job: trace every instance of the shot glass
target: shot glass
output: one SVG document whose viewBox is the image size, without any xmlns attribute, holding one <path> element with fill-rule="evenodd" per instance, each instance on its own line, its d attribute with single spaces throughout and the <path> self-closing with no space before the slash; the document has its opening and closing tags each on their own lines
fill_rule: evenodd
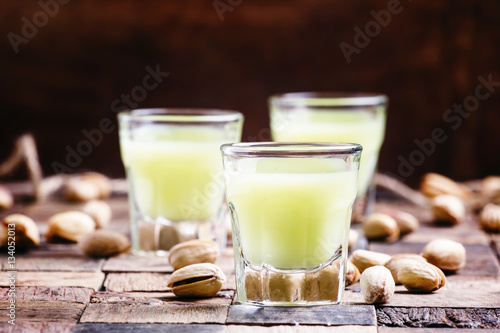
<svg viewBox="0 0 500 333">
<path fill-rule="evenodd" d="M 244 143 L 226 144 L 221 147 L 223 159 L 227 199 L 231 215 L 237 292 L 237 302 L 265 306 L 298 306 L 336 304 L 340 301 L 345 285 L 345 274 L 352 206 L 355 199 L 361 146 L 357 144 L 337 143 Z"/>
<path fill-rule="evenodd" d="M 388 99 L 385 95 L 369 93 L 354 93 L 350 94 L 330 92 L 305 92 L 301 93 L 289 93 L 271 96 L 269 100 L 272 139 L 277 142 L 297 141 L 304 142 L 353 142 L 363 145 L 363 157 L 360 163 L 357 199 L 355 204 L 353 217 L 354 221 L 361 220 L 370 209 L 370 204 L 374 195 L 372 180 L 377 167 L 379 152 L 384 138 L 386 118 L 386 110 Z"/>
<path fill-rule="evenodd" d="M 240 112 L 203 109 L 139 109 L 119 113 L 120 144 L 122 159 L 126 172 L 129 188 L 129 199 L 131 223 L 131 236 L 133 253 L 144 254 L 166 255 L 171 247 L 181 242 L 192 239 L 204 239 L 216 241 L 221 249 L 226 245 L 226 227 L 225 220 L 228 216 L 224 196 L 224 187 L 223 172 L 220 156 L 220 146 L 227 142 L 240 142 L 243 118 Z"/>
</svg>

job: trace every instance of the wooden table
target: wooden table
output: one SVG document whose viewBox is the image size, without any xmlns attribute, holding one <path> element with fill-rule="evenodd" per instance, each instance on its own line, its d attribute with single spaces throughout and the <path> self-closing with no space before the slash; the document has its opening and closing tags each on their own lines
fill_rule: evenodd
<svg viewBox="0 0 500 333">
<path fill-rule="evenodd" d="M 228 281 L 222 291 L 214 298 L 188 301 L 177 298 L 167 291 L 166 282 L 172 268 L 164 257 L 142 257 L 126 254 L 107 259 L 91 259 L 81 254 L 76 245 L 42 243 L 40 247 L 26 254 L 16 254 L 17 279 L 16 284 L 16 327 L 8 324 L 7 310 L 8 302 L 7 255 L 0 256 L 2 271 L 0 275 L 0 332 L 29 332 L 34 331 L 55 332 L 90 332 L 163 331 L 168 329 L 177 332 L 358 332 L 409 333 L 416 332 L 456 332 L 460 328 L 468 328 L 467 332 L 486 329 L 500 329 L 500 236 L 487 234 L 480 229 L 474 217 L 470 216 L 460 225 L 453 227 L 436 227 L 431 224 L 429 211 L 400 202 L 378 201 L 377 206 L 397 206 L 418 216 L 422 224 L 419 230 L 392 244 L 368 243 L 368 249 L 393 254 L 405 252 L 418 253 L 428 241 L 437 238 L 449 238 L 463 243 L 467 251 L 467 265 L 456 274 L 447 276 L 447 285 L 433 294 L 411 294 L 398 285 L 396 293 L 387 303 L 375 306 L 363 303 L 358 284 L 347 288 L 341 305 L 303 308 L 262 308 L 232 304 L 235 293 L 234 269 L 230 249 L 217 261 L 228 277 Z M 18 204 L 8 212 L 2 212 L 2 217 L 12 212 L 20 212 L 31 216 L 38 222 L 42 236 L 46 230 L 46 221 L 53 214 L 66 210 L 78 208 L 77 204 L 65 203 L 61 198 L 34 204 Z M 108 200 L 115 214 L 109 229 L 129 233 L 128 204 L 125 195 L 116 195 Z"/>
</svg>

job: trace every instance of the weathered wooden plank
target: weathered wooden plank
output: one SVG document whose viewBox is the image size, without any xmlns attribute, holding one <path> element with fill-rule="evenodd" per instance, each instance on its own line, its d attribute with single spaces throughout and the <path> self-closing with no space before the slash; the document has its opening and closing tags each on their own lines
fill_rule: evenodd
<svg viewBox="0 0 500 333">
<path fill-rule="evenodd" d="M 68 287 L 57 287 L 35 286 L 31 287 L 16 287 L 16 301 L 36 301 L 59 302 L 72 302 L 85 304 L 90 301 L 90 297 L 94 290 L 88 288 Z M 8 293 L 10 289 L 8 288 L 0 288 L 0 301 L 8 301 L 9 299 Z"/>
<path fill-rule="evenodd" d="M 225 324 L 228 311 L 228 305 L 152 305 L 140 305 L 134 304 L 130 305 L 116 304 L 106 304 L 90 303 L 85 310 L 79 322 L 86 323 L 90 322 L 99 323 L 212 323 Z"/>
<path fill-rule="evenodd" d="M 98 290 L 101 288 L 105 275 L 101 272 L 17 272 L 16 286 L 43 286 L 66 287 L 77 287 L 90 288 L 94 290 Z M 0 272 L 0 287 L 8 287 L 7 272 Z"/>
<path fill-rule="evenodd" d="M 500 309 L 451 308 L 397 308 L 396 307 L 377 307 L 377 314 L 378 324 L 384 326 L 417 327 L 439 327 L 462 328 L 479 328 L 496 329 L 500 328 Z"/>
<path fill-rule="evenodd" d="M 376 325 L 375 308 L 370 305 L 356 305 L 305 307 L 261 307 L 246 305 L 234 305 L 230 307 L 227 323 L 232 324 L 265 325 L 304 325 L 324 325 L 328 326 L 349 325 Z"/>
<path fill-rule="evenodd" d="M 410 293 L 402 286 L 397 286 L 395 294 L 382 306 L 393 307 L 404 307 L 423 308 L 428 307 L 451 308 L 456 308 L 460 307 L 467 308 L 483 308 L 485 309 L 500 308 L 500 292 L 490 292 L 483 290 L 480 291 L 473 289 L 466 290 L 462 289 L 456 290 L 444 288 L 429 294 L 422 294 Z M 344 296 L 342 300 L 342 304 L 356 305 L 357 304 L 365 304 L 361 293 L 350 289 L 345 291 Z"/>
<path fill-rule="evenodd" d="M 485 333 L 492 332 L 482 329 L 462 329 L 458 330 L 455 328 L 447 328 L 439 327 L 435 328 L 431 327 L 420 328 L 412 327 L 396 327 L 378 326 L 378 333 Z"/>
<path fill-rule="evenodd" d="M 102 268 L 102 271 L 107 272 L 156 272 L 169 273 L 173 272 L 173 268 L 168 262 L 168 258 L 161 256 L 141 256 L 130 254 L 123 254 L 118 256 L 110 258 L 105 262 Z"/>
<path fill-rule="evenodd" d="M 489 276 L 493 277 L 500 276 L 500 266 L 496 257 L 490 246 L 474 244 L 464 244 L 466 251 L 466 265 L 456 273 L 456 275 L 465 276 L 480 276 L 485 277 Z M 410 243 L 406 242 L 398 242 L 390 244 L 374 242 L 370 244 L 370 250 L 386 253 L 392 255 L 400 253 L 420 253 L 426 244 L 427 243 Z"/>
<path fill-rule="evenodd" d="M 311 325 L 303 326 L 298 325 L 288 326 L 283 325 L 281 326 L 253 326 L 233 325 L 229 325 L 225 327 L 224 333 L 296 333 L 311 333 L 309 332 L 321 333 L 377 333 L 377 326 L 356 326 L 352 325 L 336 326 L 329 327 L 325 326 L 309 326 Z"/>
<path fill-rule="evenodd" d="M 170 274 L 160 273 L 108 273 L 104 285 L 107 291 L 117 292 L 136 291 L 168 291 L 169 289 L 167 285 Z M 227 280 L 223 287 L 223 290 L 235 290 L 235 278 L 234 273 L 230 275 L 226 275 Z"/>
<path fill-rule="evenodd" d="M 167 285 L 170 274 L 160 273 L 109 273 L 105 279 L 104 286 L 107 291 L 119 292 L 128 291 L 165 291 L 169 290 Z"/>
<path fill-rule="evenodd" d="M 68 333 L 72 331 L 73 327 L 75 327 L 75 323 L 67 323 L 45 322 L 21 322 L 17 321 L 15 326 L 7 323 L 0 323 L 0 332 L 9 333 L 27 333 L 40 332 L 63 333 Z"/>
<path fill-rule="evenodd" d="M 71 323 L 76 323 L 81 315 L 85 306 L 84 304 L 67 302 L 62 302 L 18 301 L 16 304 L 16 322 L 48 322 Z M 0 322 L 6 322 L 11 319 L 7 315 L 8 310 L 7 307 L 9 303 L 2 301 L 0 304 Z"/>
<path fill-rule="evenodd" d="M 105 259 L 92 259 L 80 253 L 70 253 L 47 251 L 32 251 L 31 253 L 16 256 L 15 266 L 17 271 L 84 271 L 91 272 L 100 271 Z M 8 266 L 7 255 L 0 255 L 0 262 L 2 262 L 2 270 L 11 270 Z"/>
<path fill-rule="evenodd" d="M 230 305 L 234 295 L 234 291 L 220 291 L 215 297 L 194 299 L 192 298 L 180 298 L 169 292 L 98 292 L 93 294 L 91 298 L 91 303 L 108 304 L 117 304 L 128 305 L 132 304 L 155 305 L 169 304 L 178 305 Z"/>
<path fill-rule="evenodd" d="M 431 224 L 422 224 L 418 230 L 402 237 L 402 240 L 407 243 L 415 242 L 416 243 L 428 242 L 435 239 L 444 238 L 456 241 L 464 244 L 489 245 L 489 239 L 485 232 L 480 229 L 477 223 L 473 224 L 470 222 L 451 227 L 430 225 Z"/>
<path fill-rule="evenodd" d="M 75 333 L 92 333 L 96 332 L 105 333 L 139 332 L 145 332 L 158 333 L 162 332 L 183 333 L 191 332 L 204 333 L 218 333 L 224 331 L 224 325 L 208 324 L 115 324 L 93 323 L 81 323 L 76 325 L 72 332 Z"/>
</svg>

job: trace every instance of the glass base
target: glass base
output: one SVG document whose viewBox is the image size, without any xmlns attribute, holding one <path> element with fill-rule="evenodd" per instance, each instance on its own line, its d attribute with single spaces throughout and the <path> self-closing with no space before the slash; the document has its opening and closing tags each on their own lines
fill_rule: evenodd
<svg viewBox="0 0 500 333">
<path fill-rule="evenodd" d="M 341 256 L 318 269 L 307 271 L 290 271 L 276 270 L 270 267 L 264 267 L 257 269 L 253 268 L 245 264 L 236 272 L 237 286 L 237 303 L 241 304 L 261 306 L 308 306 L 331 305 L 338 304 L 341 299 L 345 283 L 344 265 Z"/>
</svg>

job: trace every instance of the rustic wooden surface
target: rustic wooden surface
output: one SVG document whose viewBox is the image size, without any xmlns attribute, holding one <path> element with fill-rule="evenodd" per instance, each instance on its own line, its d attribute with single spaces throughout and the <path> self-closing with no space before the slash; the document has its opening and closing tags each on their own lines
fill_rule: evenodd
<svg viewBox="0 0 500 333">
<path fill-rule="evenodd" d="M 446 286 L 432 294 L 411 294 L 401 286 L 397 286 L 395 295 L 386 303 L 377 306 L 364 304 L 358 283 L 347 288 L 340 306 L 330 306 L 303 308 L 262 308 L 232 304 L 236 293 L 231 248 L 224 252 L 217 261 L 226 274 L 229 280 L 215 298 L 184 300 L 167 291 L 166 282 L 173 270 L 165 257 L 142 257 L 124 254 L 108 259 L 91 259 L 82 254 L 76 244 L 49 244 L 43 241 L 40 247 L 27 253 L 16 253 L 16 327 L 8 324 L 7 309 L 8 303 L 7 254 L 0 254 L 0 332 L 126 332 L 130 331 L 215 332 L 339 332 L 370 333 L 471 332 L 500 329 L 500 235 L 487 234 L 480 229 L 474 216 L 470 215 L 462 224 L 454 227 L 437 227 L 432 224 L 428 211 L 399 201 L 378 201 L 376 210 L 392 205 L 419 216 L 421 226 L 419 230 L 391 244 L 362 241 L 358 243 L 372 250 L 390 254 L 403 253 L 419 253 L 428 241 L 438 238 L 454 239 L 463 243 L 467 251 L 466 266 L 454 274 L 448 273 Z M 41 203 L 19 204 L 10 211 L 1 213 L 1 217 L 13 212 L 23 212 L 33 217 L 38 224 L 42 235 L 46 232 L 46 221 L 52 214 L 69 209 L 77 209 L 81 206 L 55 199 Z M 108 228 L 126 233 L 130 230 L 125 196 L 114 196 L 109 200 L 113 208 L 114 218 Z"/>
</svg>

